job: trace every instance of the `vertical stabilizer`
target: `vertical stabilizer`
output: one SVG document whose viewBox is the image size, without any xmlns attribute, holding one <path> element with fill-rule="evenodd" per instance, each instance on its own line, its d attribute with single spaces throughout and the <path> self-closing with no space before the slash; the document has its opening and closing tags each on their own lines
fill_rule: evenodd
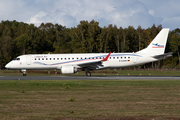
<svg viewBox="0 0 180 120">
<path fill-rule="evenodd" d="M 158 34 L 149 45 L 148 47 L 144 49 L 137 52 L 135 53 L 152 53 L 157 55 L 162 54 L 164 54 L 165 49 L 168 35 L 169 31 L 169 28 L 165 28 L 161 30 Z"/>
</svg>

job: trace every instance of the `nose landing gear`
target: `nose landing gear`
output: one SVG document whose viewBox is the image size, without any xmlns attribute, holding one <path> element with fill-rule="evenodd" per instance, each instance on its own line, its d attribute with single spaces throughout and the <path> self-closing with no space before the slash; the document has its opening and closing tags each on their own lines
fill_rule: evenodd
<svg viewBox="0 0 180 120">
<path fill-rule="evenodd" d="M 21 71 L 23 72 L 23 76 L 26 76 L 26 69 L 22 69 Z"/>
</svg>

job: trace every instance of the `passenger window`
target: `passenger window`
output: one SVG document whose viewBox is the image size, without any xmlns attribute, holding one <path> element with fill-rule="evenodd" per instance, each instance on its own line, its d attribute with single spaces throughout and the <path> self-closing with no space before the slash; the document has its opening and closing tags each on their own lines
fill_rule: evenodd
<svg viewBox="0 0 180 120">
<path fill-rule="evenodd" d="M 59 60 L 59 58 L 56 59 Z"/>
<path fill-rule="evenodd" d="M 63 60 L 63 58 L 60 59 Z"/>
<path fill-rule="evenodd" d="M 44 58 L 41 59 L 44 60 Z"/>
<path fill-rule="evenodd" d="M 35 59 L 36 61 L 36 58 Z"/>
<path fill-rule="evenodd" d="M 111 57 L 110 58 L 111 60 Z"/>
<path fill-rule="evenodd" d="M 69 60 L 71 59 L 69 58 L 68 58 Z"/>
<path fill-rule="evenodd" d="M 65 58 L 64 58 L 65 60 L 67 59 Z"/>
<path fill-rule="evenodd" d="M 115 59 L 115 57 L 112 58 Z"/>
<path fill-rule="evenodd" d="M 45 59 L 48 60 L 48 58 Z"/>
<path fill-rule="evenodd" d="M 40 59 L 41 58 L 37 59 L 40 60 Z"/>
<path fill-rule="evenodd" d="M 128 57 L 129 59 L 131 58 L 129 57 Z"/>
<path fill-rule="evenodd" d="M 119 57 L 116 58 L 119 59 Z"/>
<path fill-rule="evenodd" d="M 126 57 L 123 58 L 126 59 Z"/>
<path fill-rule="evenodd" d="M 74 58 L 71 59 L 74 60 Z"/>
<path fill-rule="evenodd" d="M 51 61 L 51 58 L 50 59 Z"/>
</svg>

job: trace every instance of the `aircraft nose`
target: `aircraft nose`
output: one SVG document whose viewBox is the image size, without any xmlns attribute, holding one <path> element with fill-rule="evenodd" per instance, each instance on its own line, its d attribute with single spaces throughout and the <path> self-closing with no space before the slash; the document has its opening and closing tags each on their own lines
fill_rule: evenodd
<svg viewBox="0 0 180 120">
<path fill-rule="evenodd" d="M 7 69 L 10 68 L 10 63 L 9 63 L 5 65 L 5 69 L 6 67 Z"/>
</svg>

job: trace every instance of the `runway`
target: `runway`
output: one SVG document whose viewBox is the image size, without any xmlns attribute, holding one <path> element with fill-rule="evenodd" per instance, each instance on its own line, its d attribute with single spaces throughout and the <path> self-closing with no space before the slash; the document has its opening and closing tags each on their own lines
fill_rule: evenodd
<svg viewBox="0 0 180 120">
<path fill-rule="evenodd" d="M 180 76 L 93 76 L 89 77 L 85 76 L 0 76 L 0 80 L 180 80 Z"/>
</svg>

